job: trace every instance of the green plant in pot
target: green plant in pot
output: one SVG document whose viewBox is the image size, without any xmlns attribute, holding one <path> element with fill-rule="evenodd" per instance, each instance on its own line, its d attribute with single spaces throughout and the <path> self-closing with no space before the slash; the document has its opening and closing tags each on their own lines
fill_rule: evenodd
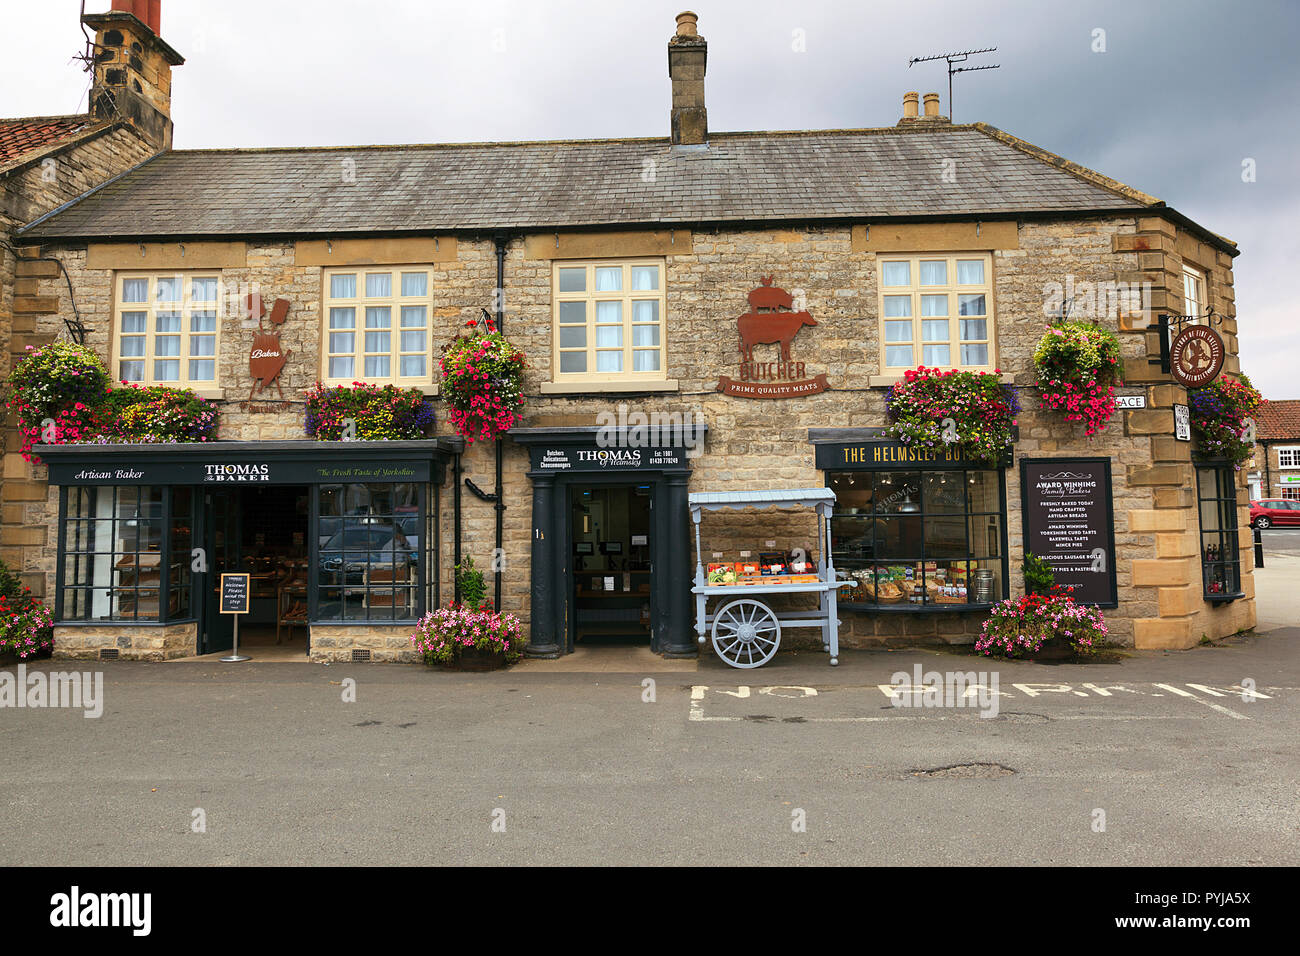
<svg viewBox="0 0 1300 956">
<path fill-rule="evenodd" d="M 1041 594 L 1045 595 L 1051 593 L 1055 583 L 1055 575 L 1050 563 L 1026 550 L 1022 567 L 1025 583 L 1026 594 Z"/>
</svg>

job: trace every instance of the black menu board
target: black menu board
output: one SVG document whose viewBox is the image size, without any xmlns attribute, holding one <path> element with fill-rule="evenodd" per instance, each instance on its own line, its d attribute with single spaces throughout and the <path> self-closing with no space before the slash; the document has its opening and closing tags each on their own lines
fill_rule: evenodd
<svg viewBox="0 0 1300 956">
<path fill-rule="evenodd" d="M 1021 458 L 1021 473 L 1023 532 L 1024 549 L 1043 559 L 1054 568 L 1057 585 L 1073 587 L 1072 597 L 1080 603 L 1117 606 L 1112 487 L 1109 458 Z"/>
<path fill-rule="evenodd" d="M 226 614 L 244 614 L 249 613 L 250 574 L 246 573 L 222 573 L 220 581 L 221 588 L 220 592 L 219 613 Z"/>
</svg>

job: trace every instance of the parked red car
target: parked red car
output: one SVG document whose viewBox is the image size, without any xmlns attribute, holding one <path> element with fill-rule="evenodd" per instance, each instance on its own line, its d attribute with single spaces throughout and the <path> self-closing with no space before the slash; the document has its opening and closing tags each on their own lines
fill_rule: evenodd
<svg viewBox="0 0 1300 956">
<path fill-rule="evenodd" d="M 1276 526 L 1300 525 L 1300 500 L 1265 499 L 1250 502 L 1250 523 L 1252 527 L 1265 528 Z"/>
</svg>

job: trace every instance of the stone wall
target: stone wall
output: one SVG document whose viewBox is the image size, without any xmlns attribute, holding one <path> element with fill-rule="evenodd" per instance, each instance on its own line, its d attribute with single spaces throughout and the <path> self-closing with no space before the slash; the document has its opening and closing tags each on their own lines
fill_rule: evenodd
<svg viewBox="0 0 1300 956">
<path fill-rule="evenodd" d="M 353 649 L 369 650 L 371 662 L 396 662 L 409 663 L 421 661 L 420 656 L 416 653 L 410 640 L 411 626 L 380 626 L 359 624 L 353 627 L 315 625 L 310 628 L 310 659 L 314 662 L 351 662 Z"/>
<path fill-rule="evenodd" d="M 883 426 L 885 390 L 879 367 L 876 253 L 855 250 L 849 227 L 698 232 L 682 238 L 687 254 L 666 253 L 666 368 L 676 392 L 554 394 L 542 387 L 551 380 L 551 259 L 531 257 L 550 243 L 511 242 L 506 260 L 506 333 L 529 355 L 526 425 L 596 423 L 596 416 L 624 404 L 639 411 L 699 415 L 709 426 L 706 448 L 692 463 L 691 491 L 822 486 L 825 476 L 815 468 L 808 428 Z M 1119 608 L 1108 612 L 1114 637 L 1123 644 L 1182 647 L 1254 624 L 1253 583 L 1246 573 L 1247 600 L 1214 609 L 1200 599 L 1190 445 L 1174 442 L 1171 406 L 1186 396 L 1146 360 L 1154 340 L 1140 316 L 1111 314 L 1099 320 L 1119 330 L 1131 381 L 1146 386 L 1148 409 L 1118 413 L 1104 432 L 1088 441 L 1079 427 L 1038 411 L 1030 356 L 1047 322 L 1043 306 L 1051 283 L 1104 283 L 1152 277 L 1154 301 L 1170 302 L 1170 261 L 1185 253 L 1207 268 L 1211 301 L 1232 315 L 1230 259 L 1159 220 L 1121 218 L 1021 223 L 992 255 L 998 360 L 1005 379 L 1017 386 L 1023 407 L 1016 456 L 1102 456 L 1112 458 Z M 252 333 L 230 314 L 221 324 L 222 439 L 263 440 L 303 437 L 302 392 L 321 375 L 321 267 L 296 264 L 294 243 L 249 244 L 246 266 L 222 271 L 227 284 L 257 285 L 266 299 L 289 298 L 292 306 L 282 343 L 293 352 L 282 378 L 288 409 L 260 415 L 249 409 L 247 358 Z M 832 388 L 827 393 L 774 401 L 734 398 L 715 391 L 719 375 L 738 373 L 734 318 L 747 310 L 746 294 L 769 274 L 782 289 L 802 291 L 818 326 L 804 330 L 793 346 L 809 377 L 825 372 Z M 492 302 L 496 265 L 491 241 L 461 237 L 453 260 L 433 264 L 435 348 Z M 528 619 L 532 526 L 527 453 L 506 440 L 503 607 Z M 706 515 L 705 561 L 716 550 L 735 560 L 740 549 L 807 546 L 817 541 L 810 515 L 725 518 Z M 844 612 L 846 645 L 895 640 L 971 641 L 979 614 L 873 615 Z M 113 272 L 87 268 L 85 250 L 65 247 L 56 252 L 68 265 L 93 346 L 109 359 Z M 353 646 L 400 657 L 408 635 L 319 628 L 312 652 L 345 657 Z M 495 517 L 492 506 L 464 493 L 463 548 L 483 568 L 491 563 Z M 1018 467 L 1006 471 L 1011 589 L 1019 594 L 1021 547 Z M 494 482 L 493 449 L 475 445 L 464 456 L 465 475 L 487 490 Z M 43 495 L 5 516 L 33 529 L 49 524 Z M 444 594 L 449 595 L 452 539 L 451 486 L 443 494 Z M 69 310 L 66 286 L 44 277 L 39 292 L 56 299 L 59 314 Z M 57 331 L 58 313 L 41 318 L 43 335 Z M 1225 340 L 1235 353 L 1235 319 L 1224 323 Z M 1159 264 L 1150 258 L 1152 245 L 1162 249 Z M 763 361 L 776 346 L 758 346 Z M 603 254 L 620 255 L 615 241 Z"/>
<path fill-rule="evenodd" d="M 102 650 L 117 649 L 122 660 L 162 661 L 194 655 L 197 640 L 196 623 L 189 622 L 162 626 L 96 625 L 68 625 L 55 627 L 53 657 L 59 659 L 100 659 Z"/>
</svg>

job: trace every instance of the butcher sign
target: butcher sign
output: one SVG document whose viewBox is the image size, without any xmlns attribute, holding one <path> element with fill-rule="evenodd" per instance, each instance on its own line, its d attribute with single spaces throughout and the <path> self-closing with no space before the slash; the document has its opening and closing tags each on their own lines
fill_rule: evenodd
<svg viewBox="0 0 1300 956">
<path fill-rule="evenodd" d="M 1170 371 L 1176 381 L 1189 388 L 1201 388 L 1216 378 L 1222 369 L 1226 354 L 1224 344 L 1220 336 L 1208 326 L 1190 325 L 1181 330 L 1174 339 L 1170 349 Z"/>
<path fill-rule="evenodd" d="M 815 327 L 818 323 L 807 310 L 795 310 L 795 296 L 773 284 L 773 276 L 761 277 L 761 285 L 748 294 L 750 311 L 738 318 L 737 332 L 740 361 L 738 378 L 721 376 L 716 390 L 732 396 L 751 398 L 786 398 L 812 394 L 828 390 L 827 378 L 825 373 L 806 378 L 805 362 L 792 360 L 793 340 L 805 326 Z M 755 346 L 772 346 L 767 355 L 755 352 Z"/>
</svg>

